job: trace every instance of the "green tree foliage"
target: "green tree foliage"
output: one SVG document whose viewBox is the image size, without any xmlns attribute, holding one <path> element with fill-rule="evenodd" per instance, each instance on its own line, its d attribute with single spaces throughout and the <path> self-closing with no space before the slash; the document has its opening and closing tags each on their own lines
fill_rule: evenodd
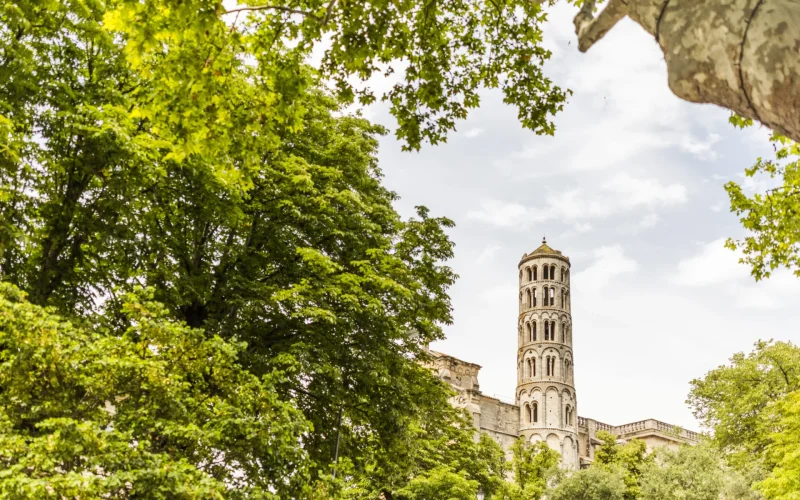
<svg viewBox="0 0 800 500">
<path fill-rule="evenodd" d="M 751 354 L 738 353 L 733 356 L 729 365 L 723 365 L 708 373 L 704 378 L 693 381 L 689 401 L 697 417 L 713 430 L 713 444 L 724 453 L 728 462 L 752 481 L 760 479 L 755 487 L 767 497 L 784 500 L 794 498 L 798 489 L 797 479 L 800 467 L 797 456 L 800 432 L 800 349 L 792 343 L 759 341 Z"/>
<path fill-rule="evenodd" d="M 770 139 L 775 150 L 775 159 L 758 158 L 756 164 L 744 172 L 748 178 L 766 178 L 771 187 L 763 192 L 756 192 L 749 196 L 741 185 L 732 181 L 724 185 L 730 199 L 731 211 L 738 215 L 743 226 L 751 234 L 741 240 L 729 239 L 726 245 L 732 249 L 740 249 L 743 253 L 742 262 L 750 266 L 753 276 L 758 280 L 769 277 L 776 268 L 785 267 L 791 270 L 795 276 L 800 276 L 800 144 L 774 133 Z M 733 122 L 741 126 L 749 124 L 734 116 Z"/>
<path fill-rule="evenodd" d="M 509 469 L 512 473 L 512 480 L 505 483 L 502 488 L 497 491 L 496 496 L 487 497 L 501 500 L 539 500 L 546 493 L 549 481 L 556 475 L 558 465 L 560 461 L 560 455 L 543 442 L 531 443 L 526 442 L 524 438 L 520 438 L 510 447 L 511 459 L 509 463 Z"/>
<path fill-rule="evenodd" d="M 648 455 L 646 443 L 642 440 L 634 439 L 622 445 L 618 444 L 615 436 L 606 431 L 599 431 L 596 436 L 601 442 L 595 453 L 595 466 L 608 469 L 612 473 L 617 470 L 621 471 L 625 486 L 624 499 L 629 500 L 638 498 L 640 493 L 640 479 L 643 467 L 652 461 L 652 456 Z"/>
<path fill-rule="evenodd" d="M 755 350 L 749 354 L 737 353 L 731 358 L 729 365 L 723 365 L 707 373 L 705 377 L 691 381 L 691 390 L 688 402 L 697 418 L 707 427 L 714 430 L 712 440 L 735 466 L 762 466 L 770 468 L 770 460 L 766 452 L 775 431 L 782 431 L 781 403 L 789 394 L 800 390 L 800 348 L 790 343 L 758 341 L 755 345 Z"/>
<path fill-rule="evenodd" d="M 278 117 L 295 118 L 302 108 L 291 95 L 298 87 L 303 64 L 315 48 L 322 51 L 318 71 L 345 102 L 370 103 L 378 99 L 388 102 L 398 124 L 397 135 L 413 150 L 423 141 L 438 142 L 479 103 L 478 88 L 502 88 L 507 103 L 516 105 L 522 125 L 539 133 L 554 133 L 549 117 L 560 109 L 567 95 L 542 74 L 542 65 L 551 55 L 542 46 L 541 22 L 545 17 L 539 2 L 503 0 L 437 2 L 379 0 L 367 3 L 338 0 L 280 0 L 268 3 L 254 2 L 227 10 L 219 0 L 164 1 L 124 1 L 111 9 L 104 20 L 110 28 L 126 34 L 128 56 L 134 66 L 149 76 L 161 73 L 149 95 L 154 98 L 141 111 L 155 118 L 168 120 L 187 109 L 216 119 L 219 108 L 233 111 L 232 104 L 215 101 L 216 89 L 225 82 L 227 70 L 242 51 L 257 60 L 257 76 L 276 92 L 277 102 L 265 101 Z M 402 75 L 389 91 L 376 95 L 364 82 L 374 75 L 394 75 Z M 208 132 L 200 122 L 183 130 L 176 138 L 208 137 Z M 216 137 L 196 150 L 175 148 L 176 155 L 211 153 Z M 164 74 L 162 68 L 181 70 Z"/>
<path fill-rule="evenodd" d="M 755 486 L 768 498 L 778 500 L 790 500 L 798 498 L 798 492 L 800 492 L 800 391 L 794 391 L 777 403 L 777 410 L 780 417 L 779 425 L 773 431 L 770 436 L 770 443 L 767 449 L 769 463 L 773 465 L 771 473 Z"/>
<path fill-rule="evenodd" d="M 654 451 L 655 460 L 645 465 L 641 480 L 641 494 L 638 498 L 645 500 L 680 500 L 684 499 L 701 500 L 729 500 L 751 498 L 759 498 L 741 487 L 742 480 L 733 472 L 726 469 L 718 452 L 705 444 L 694 446 L 682 446 L 678 449 L 658 448 Z M 742 494 L 747 496 L 732 496 Z"/>
<path fill-rule="evenodd" d="M 477 481 L 468 479 L 465 474 L 454 473 L 447 467 L 442 466 L 434 469 L 424 474 L 413 478 L 395 497 L 399 500 L 474 500 L 479 486 Z"/>
<path fill-rule="evenodd" d="M 558 483 L 547 495 L 548 500 L 622 500 L 626 498 L 626 484 L 623 470 L 618 467 L 608 467 L 592 466 L 588 468 L 574 472 L 561 479 Z"/>
<path fill-rule="evenodd" d="M 384 59 L 395 60 L 414 52 L 440 61 L 450 46 L 463 60 L 414 80 L 391 100 L 402 111 L 406 94 L 430 103 L 420 121 L 421 135 L 431 140 L 474 101 L 465 89 L 513 69 L 500 47 L 538 47 L 538 6 L 517 13 L 500 4 L 465 11 L 478 25 L 461 26 L 449 17 L 449 6 L 385 3 L 382 25 L 360 24 L 364 17 L 380 14 L 351 3 L 331 3 L 327 22 L 288 10 L 320 10 L 311 3 L 241 12 L 236 23 L 225 24 L 219 2 L 34 1 L 8 2 L 0 13 L 0 278 L 24 290 L 34 305 L 53 307 L 60 316 L 91 331 L 100 323 L 109 339 L 121 338 L 135 323 L 126 308 L 126 294 L 138 285 L 153 289 L 153 300 L 164 305 L 169 320 L 247 346 L 235 360 L 258 380 L 287 365 L 293 368 L 271 383 L 280 401 L 302 412 L 302 445 L 310 482 L 329 474 L 338 430 L 342 429 L 340 453 L 352 484 L 399 488 L 415 475 L 435 468 L 432 458 L 423 469 L 415 438 L 438 439 L 454 425 L 466 433 L 446 406 L 450 392 L 423 367 L 425 344 L 442 337 L 441 325 L 452 321 L 448 290 L 456 275 L 443 263 L 452 257 L 452 245 L 445 232 L 453 222 L 431 216 L 423 206 L 411 220 L 402 220 L 391 205 L 398 197 L 383 187 L 377 161 L 377 139 L 385 130 L 345 111 L 347 90 L 340 81 L 335 94 L 322 90 L 324 74 L 303 64 L 304 58 L 323 34 L 338 36 L 326 65 L 352 75 Z M 509 82 L 509 95 L 548 100 L 562 94 L 537 77 L 538 65 L 526 63 Z M 516 27 L 499 27 L 500 42 L 483 46 L 473 39 L 487 20 L 496 21 L 519 15 Z M 497 61 L 469 59 L 492 46 Z M 443 38 L 417 37 L 419 31 L 436 27 Z M 525 112 L 538 113 L 545 108 L 525 105 Z M 440 83 L 413 87 L 434 78 Z M 412 117 L 402 130 L 414 129 Z"/>
<path fill-rule="evenodd" d="M 0 283 L 0 448 L 0 496 L 7 498 L 282 498 L 301 494 L 308 479 L 306 452 L 296 444 L 310 429 L 298 408 L 278 397 L 274 383 L 284 375 L 277 371 L 259 378 L 243 369 L 238 362 L 243 346 L 214 337 L 167 319 L 165 308 L 145 298 L 127 294 L 122 311 L 132 325 L 120 336 L 105 335 L 102 327 L 86 328 L 72 323 L 48 310 L 29 303 L 17 288 Z"/>
</svg>

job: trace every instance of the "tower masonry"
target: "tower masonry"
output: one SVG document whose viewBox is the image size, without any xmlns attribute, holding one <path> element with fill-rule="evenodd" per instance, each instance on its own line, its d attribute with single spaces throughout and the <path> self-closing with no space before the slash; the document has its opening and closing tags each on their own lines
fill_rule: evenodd
<svg viewBox="0 0 800 500">
<path fill-rule="evenodd" d="M 596 437 L 599 431 L 609 432 L 620 440 L 642 439 L 649 449 L 661 446 L 676 447 L 681 443 L 696 444 L 699 440 L 698 434 L 654 419 L 649 419 L 618 425 L 610 425 L 590 418 L 578 417 L 574 375 L 573 335 L 570 293 L 571 286 L 569 258 L 543 241 L 531 254 L 524 254 L 518 264 L 518 309 L 516 354 L 508 352 L 508 360 L 515 359 L 517 368 L 516 389 L 512 400 L 482 393 L 478 381 L 480 366 L 433 350 L 428 365 L 440 379 L 447 382 L 456 392 L 450 403 L 471 415 L 476 431 L 490 436 L 508 452 L 512 444 L 520 438 L 528 442 L 543 442 L 560 453 L 564 468 L 586 467 L 594 461 L 596 448 L 602 442 Z M 512 288 L 508 300 L 514 300 Z"/>
<path fill-rule="evenodd" d="M 530 254 L 524 254 L 519 263 L 519 299 L 516 402 L 520 409 L 519 435 L 531 442 L 544 441 L 552 448 L 561 453 L 563 465 L 572 468 L 579 468 L 577 413 L 577 401 L 573 374 L 574 356 L 572 346 L 572 321 L 570 311 L 570 260 L 559 251 L 553 249 L 543 240 L 542 244 Z"/>
</svg>

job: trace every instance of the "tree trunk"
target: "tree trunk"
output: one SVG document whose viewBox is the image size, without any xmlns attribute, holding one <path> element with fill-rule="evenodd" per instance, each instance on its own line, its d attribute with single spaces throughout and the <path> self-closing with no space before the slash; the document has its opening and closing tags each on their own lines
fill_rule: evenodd
<svg viewBox="0 0 800 500">
<path fill-rule="evenodd" d="M 715 104 L 729 109 L 740 115 L 760 122 L 772 129 L 800 142 L 800 0 L 610 0 L 595 18 L 592 11 L 596 0 L 587 0 L 574 21 L 581 51 L 585 52 L 621 19 L 627 15 L 654 36 L 662 50 L 667 64 L 669 86 L 675 95 L 690 102 Z"/>
</svg>

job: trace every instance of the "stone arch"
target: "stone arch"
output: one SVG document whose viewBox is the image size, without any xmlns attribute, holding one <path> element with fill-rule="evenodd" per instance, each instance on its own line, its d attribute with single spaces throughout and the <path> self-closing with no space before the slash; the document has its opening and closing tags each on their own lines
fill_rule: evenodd
<svg viewBox="0 0 800 500">
<path fill-rule="evenodd" d="M 563 463 L 571 467 L 577 466 L 576 444 L 570 435 L 564 438 L 562 449 L 562 463 Z"/>
<path fill-rule="evenodd" d="M 549 447 L 555 451 L 559 452 L 561 455 L 561 441 L 558 435 L 554 434 L 555 433 L 551 433 L 546 437 L 546 442 Z"/>
<path fill-rule="evenodd" d="M 541 442 L 544 440 L 540 434 L 536 433 L 535 433 L 531 435 L 530 439 L 530 443 L 534 444 L 540 442 Z"/>
</svg>

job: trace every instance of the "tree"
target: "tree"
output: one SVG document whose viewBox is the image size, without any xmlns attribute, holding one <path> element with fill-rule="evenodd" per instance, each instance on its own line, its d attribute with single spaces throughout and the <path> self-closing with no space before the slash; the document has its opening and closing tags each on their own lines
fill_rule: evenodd
<svg viewBox="0 0 800 500">
<path fill-rule="evenodd" d="M 625 486 L 624 499 L 633 500 L 639 497 L 640 491 L 640 478 L 644 467 L 652 461 L 652 456 L 648 455 L 646 443 L 638 439 L 633 439 L 622 445 L 618 444 L 616 437 L 607 431 L 599 431 L 596 436 L 601 442 L 595 453 L 595 467 L 606 468 L 611 472 L 621 471 Z"/>
<path fill-rule="evenodd" d="M 394 496 L 399 500 L 475 500 L 478 487 L 477 481 L 467 479 L 464 474 L 454 473 L 446 467 L 438 467 L 423 475 L 418 476 L 413 479 Z"/>
<path fill-rule="evenodd" d="M 150 75 L 165 66 L 182 68 L 183 73 L 166 77 L 156 85 L 159 93 L 147 108 L 154 116 L 186 107 L 207 113 L 217 106 L 210 91 L 219 72 L 225 73 L 232 57 L 240 50 L 252 54 L 259 67 L 259 77 L 284 79 L 296 87 L 294 75 L 321 40 L 328 38 L 331 44 L 323 49 L 319 72 L 345 101 L 367 104 L 379 99 L 387 102 L 398 122 L 397 135 L 412 149 L 418 148 L 422 141 L 439 142 L 470 109 L 479 105 L 478 88 L 502 88 L 507 103 L 516 105 L 522 125 L 539 133 L 553 133 L 549 116 L 560 110 L 567 94 L 542 75 L 542 63 L 550 57 L 550 52 L 542 48 L 540 24 L 545 16 L 539 4 L 520 0 L 434 3 L 411 0 L 400 2 L 381 0 L 366 4 L 326 0 L 282 1 L 231 7 L 228 11 L 219 0 L 197 0 L 168 3 L 123 1 L 111 9 L 104 20 L 111 29 L 123 32 L 128 40 L 127 53 L 133 64 Z M 362 83 L 374 75 L 391 75 L 397 72 L 403 76 L 389 91 L 379 96 Z M 203 130 L 199 123 L 183 132 L 189 134 Z M 292 112 L 299 109 L 290 99 L 285 101 Z"/>
<path fill-rule="evenodd" d="M 259 378 L 241 368 L 239 361 L 245 346 L 212 337 L 168 319 L 166 310 L 143 295 L 125 295 L 123 312 L 132 324 L 121 336 L 107 335 L 107 326 L 74 324 L 50 310 L 29 303 L 17 288 L 0 282 L 0 475 L 0 496 L 10 498 L 280 498 L 303 494 L 309 483 L 307 452 L 296 444 L 312 429 L 296 406 L 280 399 L 274 385 L 286 374 L 276 371 Z"/>
<path fill-rule="evenodd" d="M 742 262 L 750 266 L 752 274 L 756 280 L 770 277 L 772 271 L 780 267 L 785 267 L 792 271 L 795 276 L 800 276 L 800 195 L 800 147 L 798 143 L 774 133 L 771 140 L 776 151 L 775 160 L 759 158 L 754 166 L 745 171 L 746 176 L 752 178 L 756 176 L 765 175 L 771 180 L 779 179 L 782 183 L 763 192 L 758 192 L 749 197 L 740 185 L 731 181 L 724 186 L 730 198 L 731 210 L 739 216 L 742 224 L 752 234 L 742 240 L 736 241 L 731 239 L 726 243 L 729 248 L 742 251 L 743 255 Z M 741 119 L 734 119 L 734 124 L 747 125 Z"/>
<path fill-rule="evenodd" d="M 756 488 L 768 498 L 778 500 L 790 500 L 796 498 L 800 489 L 800 456 L 798 452 L 800 448 L 800 391 L 794 391 L 777 403 L 777 409 L 780 416 L 780 424 L 770 435 L 770 443 L 767 448 L 769 462 L 775 466 L 766 478 L 756 484 Z"/>
<path fill-rule="evenodd" d="M 750 499 L 755 500 L 762 498 L 750 489 L 749 484 L 743 477 L 725 465 L 719 452 L 705 443 L 694 446 L 683 445 L 676 449 L 662 447 L 654 450 L 655 460 L 648 463 L 644 468 L 641 478 L 641 494 L 639 498 L 643 500 L 673 500 L 681 499 L 704 500 L 727 500 Z"/>
<path fill-rule="evenodd" d="M 794 0 L 778 0 L 767 3 L 739 0 L 725 5 L 710 1 L 688 2 L 671 2 L 667 0 L 609 0 L 597 16 L 592 15 L 597 0 L 580 1 L 582 8 L 575 21 L 579 49 L 584 52 L 604 36 L 621 19 L 628 16 L 653 36 L 663 52 L 667 63 L 669 87 L 676 96 L 692 102 L 718 104 L 743 117 L 758 121 L 781 134 L 800 142 L 800 120 L 797 115 L 800 98 L 800 63 L 794 51 L 800 40 L 800 7 Z"/>
<path fill-rule="evenodd" d="M 513 474 L 513 481 L 506 482 L 496 495 L 499 500 L 540 500 L 547 490 L 549 481 L 556 475 L 558 465 L 560 461 L 560 455 L 543 442 L 529 443 L 523 438 L 519 438 L 511 447 L 511 460 L 508 466 Z"/>
<path fill-rule="evenodd" d="M 418 363 L 426 359 L 425 344 L 442 336 L 441 326 L 451 321 L 447 290 L 457 277 L 445 263 L 452 255 L 448 218 L 432 217 L 423 206 L 412 219 L 403 220 L 391 206 L 398 196 L 382 186 L 377 160 L 377 139 L 385 130 L 345 111 L 346 103 L 322 88 L 320 73 L 302 63 L 308 44 L 290 40 L 329 28 L 309 17 L 297 26 L 285 10 L 264 9 L 233 25 L 223 22 L 216 2 L 172 2 L 18 1 L 0 11 L 1 65 L 0 110 L 0 278 L 24 290 L 33 304 L 51 307 L 69 321 L 105 324 L 111 338 L 132 327 L 124 295 L 138 285 L 153 288 L 153 300 L 164 305 L 172 321 L 248 346 L 235 361 L 258 379 L 288 364 L 294 368 L 272 384 L 281 401 L 300 411 L 309 426 L 302 439 L 311 481 L 329 475 L 338 433 L 341 458 L 351 457 L 352 473 L 377 485 L 401 485 L 413 474 L 407 445 L 424 414 L 428 429 L 451 427 L 453 415 L 435 409 L 447 405 L 448 388 Z M 335 56 L 353 72 L 363 62 L 357 35 L 347 30 L 349 52 Z M 331 15 L 342 29 L 342 15 L 357 26 L 358 9 L 339 6 Z M 535 28 L 497 42 L 535 44 Z"/>
<path fill-rule="evenodd" d="M 622 469 L 617 467 L 606 467 L 590 466 L 589 468 L 576 471 L 565 477 L 551 490 L 547 494 L 547 498 L 551 500 L 624 500 L 625 496 L 626 486 Z"/>
<path fill-rule="evenodd" d="M 768 471 L 772 466 L 767 450 L 771 442 L 773 432 L 782 432 L 780 404 L 789 394 L 800 390 L 800 348 L 790 343 L 758 341 L 755 345 L 755 350 L 749 354 L 737 353 L 731 357 L 730 364 L 721 366 L 707 373 L 704 378 L 692 380 L 688 404 L 692 407 L 694 415 L 707 427 L 713 430 L 712 442 L 724 453 L 732 464 L 738 467 L 766 467 Z"/>
</svg>

